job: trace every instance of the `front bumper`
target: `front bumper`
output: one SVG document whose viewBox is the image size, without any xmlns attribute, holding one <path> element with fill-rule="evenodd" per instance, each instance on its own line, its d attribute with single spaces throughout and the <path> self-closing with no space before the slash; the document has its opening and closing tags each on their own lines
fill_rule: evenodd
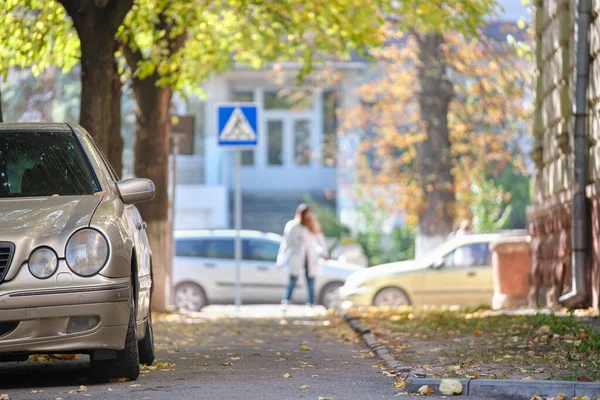
<svg viewBox="0 0 600 400">
<path fill-rule="evenodd" d="M 34 353 L 85 352 L 97 349 L 109 349 L 118 350 L 124 347 L 130 313 L 130 285 L 121 283 L 109 285 L 52 289 L 24 290 L 10 293 L 0 296 L 0 353 Z M 88 329 L 69 331 L 70 321 L 72 317 L 88 317 L 97 322 Z"/>
<path fill-rule="evenodd" d="M 375 293 L 375 288 L 367 286 L 353 287 L 343 286 L 340 290 L 341 307 L 345 309 L 354 307 L 371 306 L 372 304 Z"/>
</svg>

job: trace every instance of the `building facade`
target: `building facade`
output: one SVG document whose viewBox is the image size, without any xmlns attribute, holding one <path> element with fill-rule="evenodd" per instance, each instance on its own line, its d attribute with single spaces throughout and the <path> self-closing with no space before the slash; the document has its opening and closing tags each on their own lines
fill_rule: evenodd
<svg viewBox="0 0 600 400">
<path fill-rule="evenodd" d="M 535 5 L 535 33 L 536 97 L 533 132 L 534 146 L 531 157 L 535 165 L 533 184 L 534 203 L 527 212 L 530 222 L 529 230 L 532 236 L 532 283 L 536 292 L 545 291 L 548 304 L 557 303 L 561 297 L 572 291 L 573 243 L 573 199 L 576 192 L 575 172 L 575 117 L 574 110 L 576 91 L 577 28 L 578 0 L 536 0 Z M 587 114 L 586 119 L 587 153 L 581 152 L 587 159 L 587 211 L 582 216 L 586 229 L 584 245 L 580 250 L 586 253 L 585 274 L 585 298 L 572 306 L 598 306 L 598 273 L 600 229 L 599 221 L 600 211 L 600 61 L 597 57 L 600 52 L 600 20 L 597 16 L 600 10 L 600 1 L 593 0 L 589 33 L 590 42 L 589 83 L 587 90 Z"/>
<path fill-rule="evenodd" d="M 271 70 L 255 70 L 239 68 L 211 78 L 204 86 L 206 96 L 202 101 L 198 98 L 175 102 L 178 115 L 191 115 L 196 120 L 192 154 L 177 157 L 177 184 L 190 188 L 200 185 L 216 193 L 222 188 L 225 192 L 225 199 L 219 194 L 214 201 L 207 201 L 213 211 L 204 206 L 201 219 L 183 218 L 177 226 L 188 228 L 224 228 L 233 226 L 234 157 L 231 151 L 220 148 L 217 144 L 216 107 L 219 103 L 240 102 L 253 102 L 259 105 L 259 143 L 256 149 L 242 151 L 242 228 L 281 233 L 286 222 L 292 218 L 298 204 L 308 199 L 331 208 L 333 212 L 337 212 L 338 155 L 341 144 L 337 139 L 338 116 L 336 111 L 348 105 L 354 97 L 354 88 L 367 63 L 357 60 L 338 64 L 335 68 L 336 74 L 335 84 L 296 86 L 297 67 L 284 65 L 276 74 Z M 188 200 L 193 192 L 178 190 L 176 197 L 176 210 L 184 207 L 191 217 L 194 201 Z M 205 221 L 212 221 L 207 227 Z"/>
</svg>

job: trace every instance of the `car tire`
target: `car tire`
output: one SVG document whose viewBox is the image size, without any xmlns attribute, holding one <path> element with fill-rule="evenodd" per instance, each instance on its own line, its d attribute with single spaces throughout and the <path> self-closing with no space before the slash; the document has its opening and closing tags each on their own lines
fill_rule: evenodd
<svg viewBox="0 0 600 400">
<path fill-rule="evenodd" d="M 146 330 L 145 337 L 141 340 L 138 343 L 139 363 L 146 365 L 150 365 L 154 362 L 155 356 L 154 348 L 153 331 L 153 327 L 151 315 L 151 312 L 149 311 L 148 317 L 146 325 Z"/>
<path fill-rule="evenodd" d="M 138 347 L 138 343 L 136 333 L 136 319 L 133 298 L 130 298 L 130 314 L 125 341 L 125 345 L 123 349 L 117 351 L 117 357 L 112 359 L 104 360 L 96 360 L 92 354 L 91 359 L 92 375 L 94 380 L 100 382 L 105 382 L 112 378 L 116 379 L 125 378 L 131 381 L 135 381 L 140 376 L 140 367 Z"/>
<path fill-rule="evenodd" d="M 324 306 L 328 309 L 333 308 L 338 308 L 340 304 L 339 289 L 343 286 L 343 282 L 329 282 L 321 291 L 319 297 L 319 304 Z"/>
<path fill-rule="evenodd" d="M 199 285 L 189 282 L 178 284 L 175 290 L 175 305 L 177 309 L 192 312 L 198 312 L 208 305 L 208 300 L 204 291 Z"/>
<path fill-rule="evenodd" d="M 396 287 L 387 287 L 380 290 L 375 296 L 373 300 L 373 306 L 380 307 L 395 307 L 410 306 L 411 302 L 409 297 L 404 290 Z"/>
</svg>

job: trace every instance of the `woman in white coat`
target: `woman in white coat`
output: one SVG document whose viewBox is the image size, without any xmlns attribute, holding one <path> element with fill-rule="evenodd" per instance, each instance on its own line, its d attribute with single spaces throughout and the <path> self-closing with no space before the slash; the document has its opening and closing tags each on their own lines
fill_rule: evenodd
<svg viewBox="0 0 600 400">
<path fill-rule="evenodd" d="M 283 237 L 278 256 L 277 262 L 278 266 L 287 268 L 289 274 L 289 278 L 282 301 L 282 305 L 286 306 L 292 298 L 293 292 L 300 274 L 304 273 L 306 281 L 307 291 L 307 303 L 311 306 L 315 304 L 315 298 L 314 281 L 319 269 L 319 262 L 321 257 L 327 258 L 327 248 L 323 234 L 321 232 L 319 224 L 311 210 L 306 204 L 301 204 L 297 209 L 295 218 L 286 224 Z"/>
</svg>

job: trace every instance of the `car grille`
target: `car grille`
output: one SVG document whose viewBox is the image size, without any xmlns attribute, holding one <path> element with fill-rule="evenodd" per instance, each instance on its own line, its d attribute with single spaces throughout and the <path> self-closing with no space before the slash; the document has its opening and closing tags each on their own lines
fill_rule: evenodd
<svg viewBox="0 0 600 400">
<path fill-rule="evenodd" d="M 14 244 L 7 242 L 0 242 L 0 283 L 2 283 L 7 273 L 11 263 L 14 252 Z"/>
</svg>

